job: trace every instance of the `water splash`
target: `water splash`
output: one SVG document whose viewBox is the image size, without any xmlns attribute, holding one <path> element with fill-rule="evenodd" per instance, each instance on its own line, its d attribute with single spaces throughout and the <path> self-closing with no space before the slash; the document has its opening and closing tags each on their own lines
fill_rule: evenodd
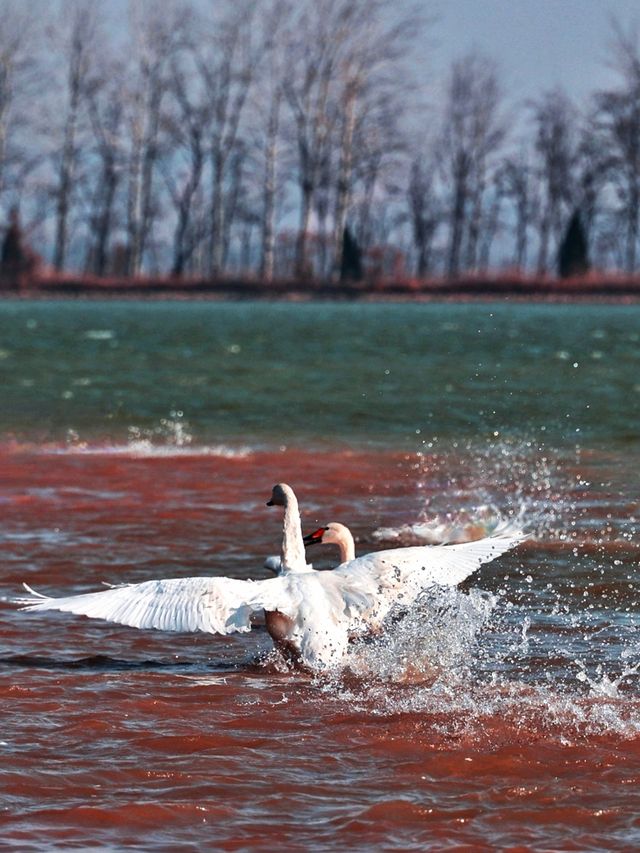
<svg viewBox="0 0 640 853">
<path fill-rule="evenodd" d="M 598 664 L 595 668 L 595 674 L 591 677 L 587 670 L 587 664 L 577 659 L 574 663 L 580 668 L 576 676 L 577 680 L 590 686 L 591 695 L 612 698 L 620 698 L 620 686 L 637 673 L 640 668 L 640 661 L 634 665 L 624 667 L 621 673 L 616 678 L 605 671 L 602 664 Z"/>
<path fill-rule="evenodd" d="M 151 429 L 146 429 L 135 426 L 128 426 L 128 444 L 131 449 L 144 452 L 153 447 L 158 443 L 164 446 L 179 448 L 188 447 L 193 442 L 193 437 L 189 423 L 184 417 L 184 412 L 177 410 L 172 410 L 167 418 L 162 418 L 157 426 Z"/>
<path fill-rule="evenodd" d="M 631 683 L 640 668 L 631 637 L 620 655 L 622 668 L 615 677 L 608 666 L 598 664 L 593 671 L 568 654 L 574 643 L 582 643 L 585 627 L 578 617 L 573 637 L 559 638 L 557 649 L 544 649 L 539 638 L 542 615 L 497 594 L 475 589 L 466 592 L 448 588 L 428 591 L 408 614 L 393 614 L 383 636 L 355 644 L 349 651 L 347 670 L 328 679 L 318 679 L 319 688 L 337 702 L 346 702 L 355 712 L 378 716 L 413 714 L 428 722 L 432 737 L 449 745 L 455 739 L 476 746 L 503 743 L 532 743 L 551 740 L 563 745 L 584 741 L 592 736 L 618 736 L 631 739 L 640 736 L 640 700 Z"/>
<path fill-rule="evenodd" d="M 441 672 L 467 668 L 474 644 L 497 603 L 497 596 L 474 588 L 467 595 L 456 588 L 437 588 L 425 591 L 407 613 L 397 607 L 389 616 L 384 634 L 378 638 L 354 644 L 348 656 L 347 666 L 354 674 L 380 681 L 400 683 L 434 680 Z"/>
<path fill-rule="evenodd" d="M 623 545 L 637 549 L 637 503 L 629 499 L 623 483 L 602 482 L 602 456 L 576 447 L 572 450 L 553 449 L 534 440 L 501 437 L 492 442 L 456 441 L 447 444 L 433 440 L 411 460 L 408 476 L 414 480 L 418 505 L 412 512 L 413 517 L 399 517 L 395 523 L 379 527 L 373 534 L 374 541 L 396 545 L 409 545 L 463 542 L 484 537 L 504 528 L 523 527 L 538 541 L 583 544 L 606 551 Z"/>
<path fill-rule="evenodd" d="M 522 506 L 514 517 L 504 517 L 496 506 L 482 505 L 472 510 L 468 508 L 433 517 L 427 520 L 404 524 L 397 527 L 382 527 L 375 530 L 372 535 L 373 542 L 398 547 L 416 545 L 445 544 L 454 544 L 468 542 L 489 536 L 502 534 L 507 535 L 514 534 L 522 530 L 526 522 L 526 507 Z"/>
</svg>

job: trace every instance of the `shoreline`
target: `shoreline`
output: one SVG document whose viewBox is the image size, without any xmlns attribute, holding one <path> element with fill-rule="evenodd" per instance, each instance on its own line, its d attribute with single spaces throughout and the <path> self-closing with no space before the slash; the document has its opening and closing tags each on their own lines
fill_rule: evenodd
<svg viewBox="0 0 640 853">
<path fill-rule="evenodd" d="M 132 279 L 99 279 L 92 277 L 47 274 L 17 281 L 0 278 L 0 300 L 85 300 L 248 301 L 308 302 L 313 301 L 374 302 L 510 302 L 631 304 L 640 303 L 640 279 L 625 277 L 584 277 L 577 279 L 551 279 L 504 277 L 451 280 L 380 280 L 372 282 L 334 283 L 319 281 L 278 280 L 269 283 L 252 279 L 232 278 L 216 280 Z"/>
</svg>

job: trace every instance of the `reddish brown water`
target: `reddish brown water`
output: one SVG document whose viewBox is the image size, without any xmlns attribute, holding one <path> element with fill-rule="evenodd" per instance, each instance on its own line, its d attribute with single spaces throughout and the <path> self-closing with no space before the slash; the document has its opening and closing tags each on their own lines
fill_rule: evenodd
<svg viewBox="0 0 640 853">
<path fill-rule="evenodd" d="M 375 529 L 414 524 L 447 493 L 463 506 L 487 466 L 467 454 L 412 457 L 392 452 L 262 452 L 214 455 L 194 449 L 146 455 L 5 446 L 0 453 L 3 560 L 0 613 L 0 695 L 4 715 L 0 738 L 0 825 L 6 849 L 271 850 L 631 850 L 640 847 L 640 701 L 637 676 L 636 548 L 625 526 L 638 501 L 616 487 L 631 476 L 623 465 L 604 455 L 556 460 L 542 470 L 530 456 L 510 478 L 496 463 L 494 491 L 521 501 L 536 536 L 517 551 L 482 569 L 463 592 L 425 603 L 384 641 L 363 647 L 344 677 L 330 682 L 287 670 L 270 655 L 270 638 L 259 624 L 250 635 L 223 637 L 142 632 L 60 613 L 25 614 L 6 602 L 23 581 L 52 594 L 97 588 L 101 583 L 206 574 L 264 577 L 261 559 L 278 548 L 281 514 L 264 506 L 272 484 L 285 479 L 297 489 L 307 530 L 333 519 L 348 522 L 360 538 L 359 552 L 372 549 Z M 527 463 L 536 474 L 524 482 Z M 317 551 L 319 565 L 332 555 Z"/>
</svg>

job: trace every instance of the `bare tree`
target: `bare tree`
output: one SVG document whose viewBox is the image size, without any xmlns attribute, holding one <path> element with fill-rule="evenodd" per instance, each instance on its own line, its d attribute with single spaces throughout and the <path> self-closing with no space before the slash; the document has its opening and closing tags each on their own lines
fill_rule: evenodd
<svg viewBox="0 0 640 853">
<path fill-rule="evenodd" d="M 33 26 L 30 18 L 23 8 L 5 0 L 0 7 L 2 18 L 2 26 L 0 30 L 0 200 L 12 182 L 12 176 L 8 173 L 13 172 L 14 184 L 23 181 L 32 164 L 31 159 L 24 151 L 24 145 L 18 144 L 17 135 L 29 119 L 26 108 L 27 99 L 33 94 L 31 90 L 36 64 L 29 54 L 34 48 Z"/>
<path fill-rule="evenodd" d="M 440 143 L 440 153 L 443 178 L 450 191 L 448 273 L 452 278 L 460 272 L 461 254 L 465 237 L 467 241 L 467 264 L 474 267 L 481 224 L 482 204 L 492 162 L 498 155 L 506 133 L 505 125 L 501 113 L 502 95 L 495 66 L 490 60 L 474 52 L 455 62 L 452 67 L 447 87 L 443 128 Z"/>
<path fill-rule="evenodd" d="M 421 158 L 416 158 L 412 164 L 408 191 L 409 209 L 412 227 L 413 241 L 417 256 L 416 265 L 416 273 L 419 278 L 424 278 L 431 272 L 431 266 L 433 242 L 440 222 L 442 213 L 439 201 L 435 192 L 435 167 L 432 163 L 425 167 Z"/>
<path fill-rule="evenodd" d="M 573 167 L 576 156 L 575 136 L 577 113 L 574 106 L 562 89 L 553 89 L 531 103 L 535 135 L 534 149 L 537 155 L 537 167 L 536 172 L 540 193 L 540 204 L 538 225 L 539 239 L 537 268 L 540 275 L 548 270 L 551 234 L 559 236 L 562 232 L 562 222 L 568 208 L 572 206 L 573 184 Z"/>
<path fill-rule="evenodd" d="M 181 43 L 184 19 L 188 11 L 186 4 L 168 1 L 160 7 L 149 0 L 130 0 L 132 43 L 132 61 L 129 73 L 129 83 L 126 119 L 129 141 L 127 163 L 127 265 L 129 275 L 140 273 L 157 210 L 156 193 L 156 177 L 160 156 L 160 134 L 164 118 L 165 100 L 169 86 L 168 78 L 171 60 Z"/>
<path fill-rule="evenodd" d="M 246 226 L 247 222 L 253 218 L 249 213 L 249 205 L 245 203 L 248 183 L 245 179 L 248 161 L 247 146 L 243 140 L 239 140 L 234 148 L 233 155 L 229 163 L 228 188 L 226 196 L 222 252 L 222 268 L 226 267 L 230 251 L 232 228 L 238 218 L 241 227 Z"/>
<path fill-rule="evenodd" d="M 283 94 L 282 81 L 278 79 L 272 86 L 270 93 L 270 103 L 267 122 L 264 155 L 263 202 L 260 277 L 267 281 L 271 281 L 274 273 L 275 249 L 275 232 L 276 174 L 281 107 Z"/>
<path fill-rule="evenodd" d="M 287 62 L 289 73 L 285 80 L 284 93 L 293 118 L 294 134 L 297 157 L 297 181 L 300 193 L 300 210 L 296 252 L 296 274 L 305 276 L 310 271 L 307 247 L 310 219 L 317 190 L 329 152 L 336 119 L 335 102 L 333 98 L 339 55 L 349 32 L 349 3 L 344 0 L 319 0 L 304 6 L 294 25 L 288 48 Z"/>
<path fill-rule="evenodd" d="M 487 193 L 487 200 L 486 209 L 482 213 L 482 227 L 480 233 L 477 264 L 475 264 L 480 272 L 486 273 L 489 268 L 492 246 L 501 226 L 501 210 L 506 197 L 505 175 L 500 167 L 493 175 L 491 192 Z"/>
<path fill-rule="evenodd" d="M 614 24 L 611 64 L 618 75 L 609 89 L 595 92 L 591 112 L 583 119 L 561 89 L 545 93 L 528 105 L 530 140 L 523 150 L 509 148 L 500 81 L 492 61 L 474 52 L 453 63 L 442 98 L 442 114 L 435 134 L 416 103 L 420 95 L 405 62 L 425 20 L 407 5 L 391 13 L 385 0 L 237 0 L 208 5 L 200 0 L 129 0 L 129 28 L 106 26 L 109 7 L 89 0 L 42 5 L 42 20 L 34 23 L 21 0 L 0 0 L 0 206 L 5 210 L 22 195 L 23 216 L 59 269 L 77 263 L 102 276 L 119 246 L 120 266 L 132 275 L 153 269 L 184 273 L 255 267 L 266 281 L 274 276 L 277 262 L 299 274 L 336 274 L 346 226 L 364 252 L 378 251 L 378 269 L 399 271 L 405 252 L 421 277 L 441 268 L 453 277 L 465 270 L 486 270 L 500 234 L 513 235 L 513 264 L 549 269 L 569 212 L 578 207 L 596 260 L 636 270 L 640 235 L 640 49 L 636 32 Z M 39 32 L 53 32 L 55 50 L 38 51 Z M 42 87 L 43 78 L 63 85 Z"/>
<path fill-rule="evenodd" d="M 168 121 L 169 133 L 173 143 L 170 157 L 164 169 L 165 177 L 171 198 L 176 211 L 176 220 L 173 243 L 172 275 L 182 275 L 193 254 L 200 235 L 193 226 L 194 202 L 202 181 L 208 150 L 208 137 L 211 127 L 210 103 L 205 93 L 197 88 L 196 82 L 190 73 L 192 53 L 189 49 L 186 62 L 180 63 L 176 56 L 171 65 L 171 90 L 175 103 L 175 113 Z"/>
<path fill-rule="evenodd" d="M 225 182 L 228 177 L 227 168 L 238 141 L 241 121 L 251 86 L 264 46 L 260 38 L 256 38 L 254 24 L 256 9 L 256 0 L 242 0 L 242 2 L 229 6 L 215 18 L 213 31 L 209 38 L 207 47 L 200 52 L 197 62 L 209 100 L 209 108 L 211 115 L 210 159 L 211 167 L 211 210 L 209 254 L 209 272 L 213 275 L 219 274 L 223 268 L 225 245 Z"/>
<path fill-rule="evenodd" d="M 392 169 L 389 153 L 394 151 L 394 140 L 390 139 L 388 133 L 390 125 L 381 120 L 374 125 L 368 124 L 357 128 L 356 134 L 357 138 L 355 148 L 357 156 L 354 166 L 355 180 L 358 189 L 352 207 L 352 215 L 356 221 L 355 234 L 358 244 L 365 250 L 373 244 L 373 213 L 376 195 L 384 181 L 387 172 Z"/>
<path fill-rule="evenodd" d="M 336 143 L 338 150 L 333 240 L 334 275 L 338 275 L 342 256 L 342 244 L 356 176 L 358 140 L 375 126 L 389 131 L 381 134 L 387 142 L 391 136 L 400 137 L 397 116 L 402 114 L 410 88 L 408 71 L 403 62 L 412 39 L 423 24 L 423 19 L 415 8 L 411 8 L 391 22 L 385 12 L 385 4 L 379 0 L 362 0 L 348 4 L 349 16 L 344 24 L 351 30 L 339 58 L 337 104 L 339 134 Z M 398 143 L 389 145 L 383 155 L 394 156 Z"/>
<path fill-rule="evenodd" d="M 597 123 L 601 140 L 609 154 L 608 173 L 620 202 L 620 211 L 624 226 L 624 265 L 628 272 L 636 270 L 638 234 L 640 223 L 640 53 L 637 31 L 631 30 L 625 33 L 618 23 L 614 22 L 614 37 L 612 45 L 613 65 L 621 80 L 615 89 L 597 92 L 595 96 Z"/>
<path fill-rule="evenodd" d="M 283 194 L 283 181 L 278 181 L 278 168 L 282 166 L 283 144 L 283 117 L 284 83 L 291 70 L 287 67 L 288 22 L 293 15 L 292 0 L 263 0 L 256 10 L 254 25 L 257 57 L 259 61 L 247 98 L 245 109 L 248 117 L 244 124 L 244 141 L 246 159 L 243 170 L 245 180 L 250 186 L 244 188 L 241 209 L 243 256 L 247 259 L 247 236 L 257 227 L 260 235 L 259 264 L 258 268 L 261 279 L 271 281 L 274 275 L 276 234 L 276 207 Z"/>
<path fill-rule="evenodd" d="M 80 150 L 77 141 L 78 130 L 96 34 L 97 20 L 94 6 L 86 0 L 71 7 L 63 38 L 66 66 L 66 104 L 63 124 L 61 149 L 57 154 L 55 199 L 56 197 L 56 214 L 54 256 L 54 265 L 57 270 L 63 269 L 66 261 L 69 232 L 69 216 L 72 205 L 72 194 Z"/>
<path fill-rule="evenodd" d="M 124 67 L 112 60 L 99 69 L 95 65 L 86 86 L 86 103 L 90 124 L 95 141 L 96 169 L 97 174 L 89 218 L 90 232 L 90 257 L 89 268 L 97 275 L 102 276 L 107 272 L 110 243 L 114 226 L 116 195 L 123 168 L 123 140 L 122 136 L 124 109 L 122 94 L 125 84 Z"/>
<path fill-rule="evenodd" d="M 515 217 L 514 229 L 515 237 L 513 264 L 518 270 L 524 270 L 527 262 L 528 234 L 533 212 L 531 193 L 531 173 L 527 156 L 524 152 L 506 159 L 502 168 L 502 174 L 504 193 L 505 198 L 511 200 Z"/>
<path fill-rule="evenodd" d="M 348 12 L 356 18 L 363 14 L 368 23 L 363 32 L 353 31 L 348 39 L 338 65 L 339 79 L 337 102 L 339 134 L 337 142 L 338 157 L 333 237 L 333 273 L 336 278 L 340 274 L 343 252 L 343 243 L 351 190 L 354 153 L 353 149 L 358 119 L 358 113 L 365 90 L 368 75 L 374 72 L 376 62 L 384 61 L 383 54 L 379 53 L 380 46 L 373 35 L 376 2 L 351 3 Z M 345 26 L 353 29 L 353 19 L 346 18 Z"/>
<path fill-rule="evenodd" d="M 288 0 L 275 0 L 269 11 L 265 25 L 265 72 L 262 91 L 264 91 L 267 105 L 263 151 L 262 210 L 260 278 L 271 282 L 274 273 L 275 253 L 275 232 L 276 190 L 277 186 L 276 175 L 279 149 L 282 105 L 284 93 L 284 82 L 287 71 L 284 61 L 283 27 L 286 17 L 292 13 Z"/>
</svg>

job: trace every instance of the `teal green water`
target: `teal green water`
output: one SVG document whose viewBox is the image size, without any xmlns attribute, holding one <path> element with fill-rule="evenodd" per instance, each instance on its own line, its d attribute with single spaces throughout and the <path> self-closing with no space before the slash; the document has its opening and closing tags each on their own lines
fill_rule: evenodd
<svg viewBox="0 0 640 853">
<path fill-rule="evenodd" d="M 194 443 L 229 442 L 233 444 L 376 445 L 414 449 L 433 440 L 492 439 L 495 433 L 559 445 L 609 446 L 627 444 L 639 438 L 640 392 L 640 307 L 497 304 L 348 304 L 37 302 L 0 302 L 0 434 L 20 439 L 62 441 L 75 434 L 82 440 L 120 442 L 138 433 L 172 441 L 190 438 Z"/>
</svg>

